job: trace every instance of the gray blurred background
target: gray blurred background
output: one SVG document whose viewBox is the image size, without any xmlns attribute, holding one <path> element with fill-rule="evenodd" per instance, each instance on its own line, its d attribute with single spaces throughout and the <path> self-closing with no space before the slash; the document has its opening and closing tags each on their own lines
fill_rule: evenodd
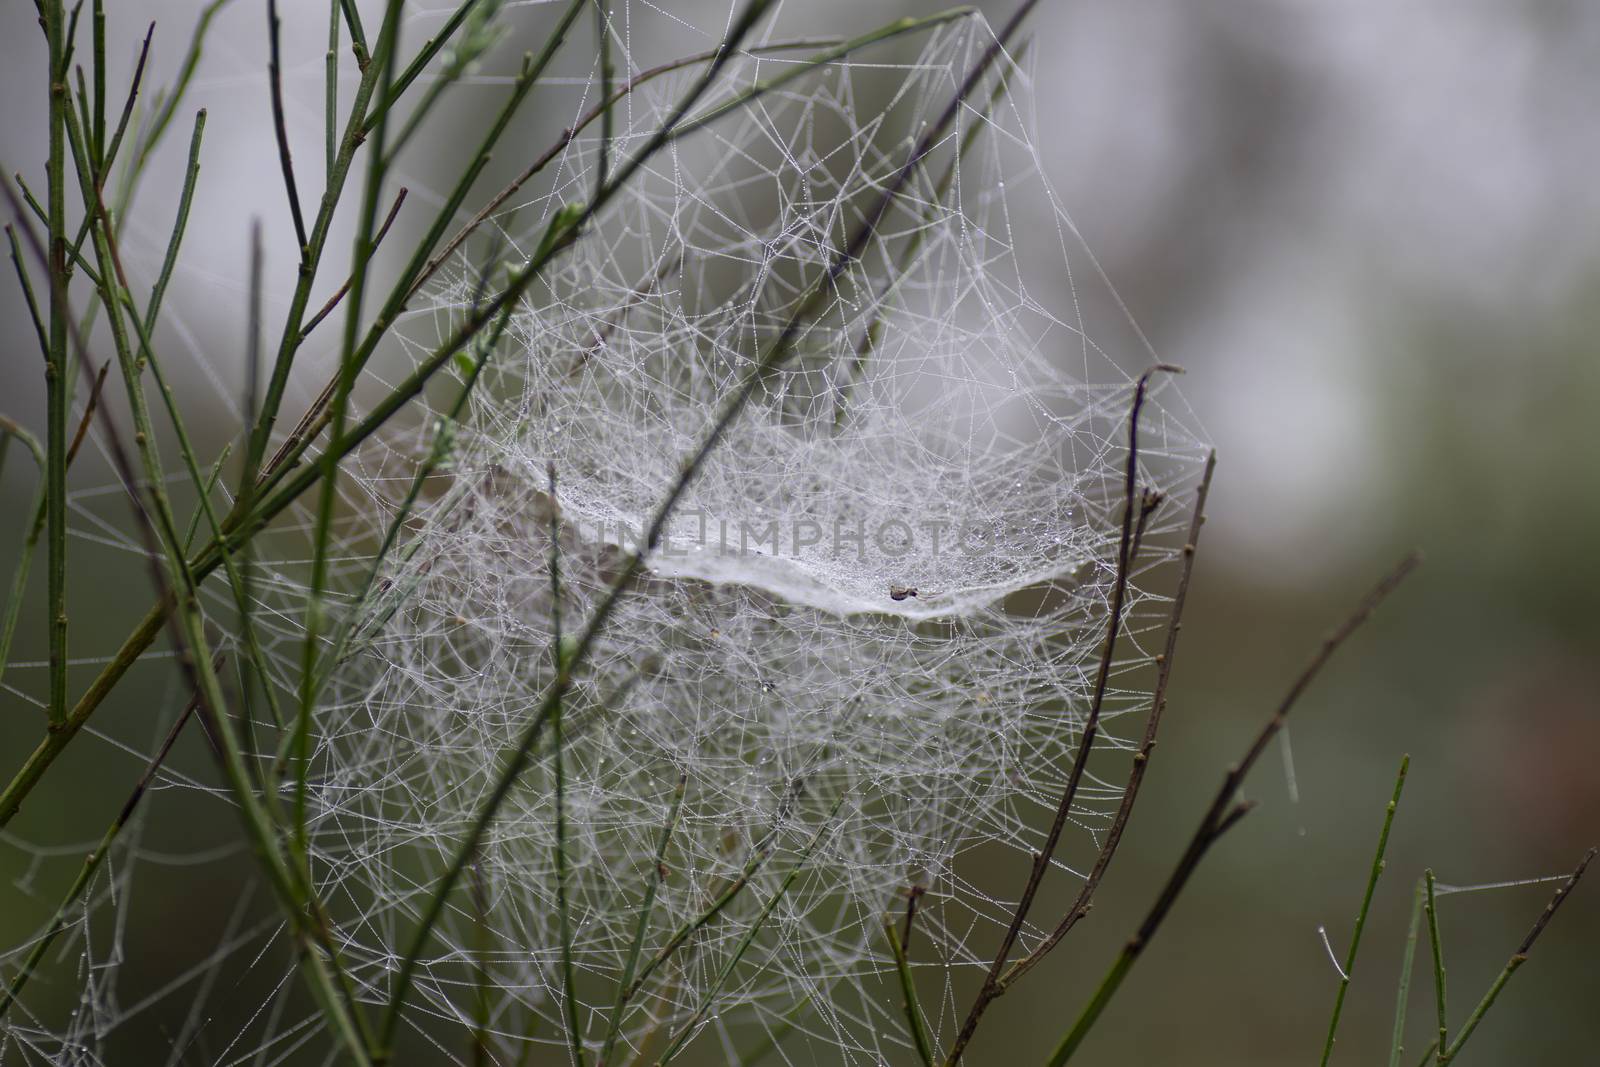
<svg viewBox="0 0 1600 1067">
<path fill-rule="evenodd" d="M 980 1063 L 1034 1062 L 1050 1048 L 1152 898 L 1219 778 L 1324 633 L 1403 550 L 1424 548 L 1428 565 L 1349 648 L 1297 711 L 1292 730 L 1298 802 L 1275 755 L 1248 785 L 1263 806 L 1215 851 L 1085 1050 L 1085 1063 L 1262 1065 L 1310 1061 L 1320 1047 L 1337 977 L 1316 934 L 1322 923 L 1342 952 L 1400 754 L 1411 753 L 1412 771 L 1342 1029 L 1338 1063 L 1375 1063 L 1386 1051 L 1411 884 L 1426 865 L 1456 885 L 1563 873 L 1600 835 L 1600 456 L 1592 408 L 1600 399 L 1600 6 L 1579 1 L 1047 0 L 1032 22 L 1040 143 L 1051 182 L 1158 353 L 1189 370 L 1181 386 L 1222 460 L 1163 741 L 1131 834 L 1092 917 L 1038 975 L 999 1003 L 974 1052 Z M 235 0 L 220 18 L 189 98 L 210 110 L 204 170 L 168 327 L 195 369 L 180 387 L 211 455 L 236 421 L 249 219 L 267 219 L 267 322 L 286 303 L 293 259 L 266 104 L 263 2 Z M 1557 919 L 1460 1063 L 1590 1063 L 1600 1040 L 1600 884 L 1586 886 Z M 40 924 L 76 861 L 29 857 L 98 835 L 137 772 L 135 757 L 111 743 L 79 746 L 7 833 L 0 932 L 11 945 Z M 249 867 L 221 810 L 149 847 L 225 849 L 198 874 L 178 866 L 150 884 L 121 980 L 136 986 L 173 945 L 223 932 Z M 1457 1023 L 1551 895 L 1546 884 L 1449 897 L 1442 906 Z M 126 530 L 125 512 L 113 495 L 79 500 L 85 570 L 74 587 L 84 656 L 102 655 L 149 602 L 142 566 L 126 552 L 93 551 L 95 509 Z M 29 2 L 13 0 L 0 17 L 0 162 L 41 184 L 42 44 Z M 291 122 L 305 173 L 317 171 L 325 4 L 284 0 Z M 0 289 L 3 409 L 42 433 L 42 375 L 10 273 Z M 0 761 L 9 772 L 34 742 L 44 640 L 25 626 L 0 696 Z M 146 748 L 175 690 L 166 665 L 142 665 L 96 725 L 133 748 Z M 170 218 L 187 127 L 180 118 L 150 178 L 128 241 L 137 270 L 153 268 Z M 112 6 L 111 40 L 121 43 L 158 19 L 151 85 L 169 84 L 198 4 L 144 1 Z M 934 3 L 819 1 L 783 10 L 788 32 L 852 33 Z M 439 188 L 486 96 L 466 94 L 457 119 L 402 164 L 414 196 Z M 164 1059 L 185 1007 L 172 996 L 130 1024 L 125 1063 Z M 33 478 L 15 452 L 0 484 L 0 559 L 10 560 Z M 298 411 L 322 380 L 326 343 L 297 375 L 289 407 Z M 668 4 L 692 25 L 717 25 L 726 0 Z M 1431 1002 L 1419 968 L 1409 1048 L 1424 1044 Z M 77 485 L 111 483 L 89 454 Z M 520 10 L 521 24 L 537 28 L 548 11 Z M 301 182 L 308 210 L 320 183 Z"/>
</svg>

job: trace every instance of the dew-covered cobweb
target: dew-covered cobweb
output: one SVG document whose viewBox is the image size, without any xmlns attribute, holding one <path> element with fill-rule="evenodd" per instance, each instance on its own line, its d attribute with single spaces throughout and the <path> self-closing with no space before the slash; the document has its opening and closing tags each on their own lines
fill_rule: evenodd
<svg viewBox="0 0 1600 1067">
<path fill-rule="evenodd" d="M 1115 570 L 1133 378 L 1154 361 L 1044 177 L 1037 153 L 1027 54 L 999 62 L 802 328 L 793 358 L 770 374 L 699 472 L 581 668 L 561 722 L 576 1012 L 591 1045 L 604 1036 L 650 882 L 657 884 L 641 947 L 646 962 L 732 888 L 728 902 L 650 974 L 622 1013 L 617 1064 L 650 1057 L 698 1017 L 685 1062 L 875 1063 L 900 1060 L 908 1048 L 882 922 L 918 901 L 912 947 L 932 1030 L 949 1038 L 1048 826 L 1087 710 Z M 334 665 L 315 717 L 310 814 L 312 873 L 361 1000 L 381 1004 L 416 918 L 554 676 L 551 555 L 560 560 L 560 618 L 567 633 L 582 629 L 732 390 L 803 303 L 994 37 L 972 16 L 824 65 L 677 141 L 650 162 L 523 299 L 492 346 L 474 345 L 443 373 L 417 408 L 354 455 L 343 476 L 325 655 Z M 172 1063 L 326 1063 L 337 1047 L 302 989 L 281 920 L 225 833 L 185 844 L 185 821 L 221 826 L 230 802 L 203 744 L 170 763 L 0 1038 L 3 1062 L 116 1062 L 116 1043 L 157 1013 Z M 416 1062 L 564 1063 L 553 744 L 547 733 L 488 834 L 424 956 L 403 1036 Z M 402 378 L 533 253 L 554 214 L 594 189 L 599 124 L 582 129 L 419 292 L 356 406 Z M 1169 563 L 1204 452 L 1176 390 L 1158 377 L 1141 422 L 1139 484 L 1168 495 L 1144 535 L 1104 717 L 1108 754 L 1141 730 Z M 282 693 L 297 688 L 312 504 L 269 531 L 256 560 L 258 617 Z M 715 44 L 725 11 L 680 14 L 635 1 L 614 5 L 619 77 Z M 230 900 L 189 944 L 165 945 L 163 981 L 129 989 L 130 917 L 157 892 L 168 915 L 189 893 Z M 27 858 L 21 885 L 46 919 L 85 849 L 20 819 L 4 841 Z M 1092 765 L 1053 878 L 1075 882 L 1120 793 L 1116 754 Z M 517 150 L 530 158 L 595 104 L 598 73 L 575 58 L 534 95 L 543 122 Z M 185 695 L 174 684 L 97 735 L 130 785 Z M 613 161 L 643 144 L 702 67 L 644 80 L 615 111 Z M 751 49 L 730 63 L 694 113 L 705 114 L 812 53 Z M 114 493 L 98 487 L 74 499 L 75 524 L 114 554 L 138 544 Z M 515 57 L 494 52 L 457 93 L 486 112 L 497 106 Z M 264 774 L 282 737 L 258 702 L 234 713 L 252 719 Z M 5 677 L 8 692 L 38 702 L 45 672 L 22 662 Z M 533 32 L 552 18 L 545 5 L 507 6 L 508 25 Z M 321 84 L 309 65 L 286 86 L 315 107 Z M 207 587 L 219 630 L 232 632 L 230 593 Z M 41 931 L 11 928 L 8 974 Z M 444 13 L 416 10 L 404 34 L 420 41 Z M 416 163 L 411 198 L 437 206 Z M 445 416 L 471 375 L 477 386 L 455 418 Z M 463 224 L 492 191 L 487 182 L 455 220 Z M 393 547 L 374 572 L 373 553 L 394 525 Z M 1050 916 L 1025 927 L 1022 947 L 1035 943 Z"/>
</svg>

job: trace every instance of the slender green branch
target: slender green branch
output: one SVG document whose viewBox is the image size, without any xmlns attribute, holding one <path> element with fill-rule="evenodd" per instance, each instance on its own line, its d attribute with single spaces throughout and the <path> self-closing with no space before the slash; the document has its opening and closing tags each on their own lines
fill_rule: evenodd
<svg viewBox="0 0 1600 1067">
<path fill-rule="evenodd" d="M 712 983 L 705 990 L 697 1010 L 657 1061 L 658 1066 L 671 1060 L 688 1044 L 715 1003 L 723 988 L 750 948 L 781 900 L 785 896 L 824 838 L 846 797 L 841 795 L 823 819 L 783 880 L 755 917 Z"/>
<path fill-rule="evenodd" d="M 1435 893 L 1435 876 L 1431 868 L 1424 871 L 1426 894 L 1424 908 L 1427 919 L 1430 946 L 1432 955 L 1438 1038 L 1434 1047 L 1440 1064 L 1448 1044 L 1448 1026 L 1446 984 L 1446 973 L 1442 952 Z"/>
<path fill-rule="evenodd" d="M 105 36 L 106 22 L 103 0 L 94 0 L 92 12 L 92 39 L 94 76 L 93 113 L 89 128 L 96 159 L 103 161 L 106 146 L 105 127 L 106 88 L 106 40 Z"/>
<path fill-rule="evenodd" d="M 67 695 L 68 622 L 66 600 L 67 548 L 66 491 L 67 414 L 71 399 L 67 370 L 68 326 L 70 314 L 66 248 L 66 126 L 71 110 L 66 81 L 66 39 L 62 0 L 41 0 L 48 50 L 49 106 L 46 204 L 49 288 L 48 354 L 45 365 L 47 418 L 46 453 L 47 626 L 49 653 L 49 677 L 48 720 L 53 730 L 59 730 L 66 718 Z"/>
<path fill-rule="evenodd" d="M 1425 886 L 1419 879 L 1413 894 L 1413 903 L 1397 991 L 1395 1021 L 1389 1063 L 1389 1067 L 1400 1067 L 1400 1057 L 1404 1050 L 1403 1045 L 1410 986 L 1425 896 Z"/>
<path fill-rule="evenodd" d="M 1545 927 L 1579 882 L 1596 854 L 1596 849 L 1591 848 L 1581 859 L 1571 875 L 1556 892 L 1527 935 L 1466 1020 L 1453 1042 L 1439 1054 L 1438 1061 L 1441 1065 L 1451 1063 L 1476 1029 L 1512 976 L 1527 959 L 1529 953 Z"/>
<path fill-rule="evenodd" d="M 337 0 L 351 37 L 352 52 L 356 59 L 359 69 L 364 77 L 369 71 L 371 59 L 369 52 L 364 28 L 357 5 L 355 0 Z"/>
<path fill-rule="evenodd" d="M 431 61 L 460 28 L 469 14 L 481 4 L 484 0 L 463 0 L 452 13 L 436 34 L 428 39 L 406 67 L 394 81 L 392 88 L 380 97 L 366 117 L 362 129 L 363 134 L 369 133 L 407 91 Z"/>
<path fill-rule="evenodd" d="M 1379 877 L 1385 866 L 1385 854 L 1390 831 L 1402 793 L 1409 765 L 1409 755 L 1402 758 L 1396 780 L 1393 795 L 1387 807 L 1374 858 L 1360 908 L 1356 917 L 1349 948 L 1340 975 L 1340 981 L 1320 1061 L 1321 1067 L 1326 1067 L 1332 1055 L 1339 1022 L 1347 991 L 1351 981 L 1361 937 Z"/>
<path fill-rule="evenodd" d="M 566 805 L 566 779 L 563 738 L 563 702 L 557 700 L 551 718 L 555 816 L 555 838 L 554 855 L 562 985 L 563 1012 L 572 1061 L 579 1067 L 584 1066 L 583 1035 L 578 1013 L 576 981 L 573 960 L 573 928 L 570 897 Z M 565 646 L 562 633 L 562 591 L 560 571 L 560 524 L 556 468 L 552 461 L 548 467 L 548 490 L 550 501 L 548 535 L 550 540 L 548 563 L 551 601 L 552 663 L 554 674 L 560 674 L 567 670 Z"/>
<path fill-rule="evenodd" d="M 387 63 L 370 64 L 358 15 L 351 0 L 343 0 L 343 8 L 363 72 L 351 103 L 351 112 L 316 215 L 306 240 L 297 283 L 291 298 L 273 367 L 256 424 L 252 429 L 234 515 L 254 503 L 254 484 L 261 467 L 303 333 L 303 324 L 312 288 L 355 153 L 365 137 L 361 129 L 362 117 L 384 69 L 391 69 Z"/>
<path fill-rule="evenodd" d="M 903 1010 L 919 1061 L 926 1067 L 934 1067 L 935 1060 L 933 1043 L 920 1005 L 905 948 L 893 917 L 885 917 L 884 929 L 895 962 L 901 989 Z"/>
<path fill-rule="evenodd" d="M 200 12 L 183 59 L 174 87 L 170 92 L 158 94 L 155 99 L 154 116 L 139 143 L 134 170 L 140 171 L 159 142 L 185 95 L 201 56 L 203 45 L 213 19 L 231 0 L 211 0 Z"/>
<path fill-rule="evenodd" d="M 48 462 L 45 452 L 35 436 L 8 417 L 0 416 L 0 433 L 6 446 L 14 438 L 21 441 L 35 460 L 39 473 L 32 505 L 25 514 L 32 516 L 15 566 L 10 593 L 7 601 L 3 625 L 0 629 L 0 677 L 4 676 L 34 552 L 39 538 L 41 525 L 37 516 L 44 502 Z"/>
<path fill-rule="evenodd" d="M 176 264 L 178 251 L 185 233 L 200 170 L 200 153 L 208 111 L 202 108 L 196 112 L 176 218 L 159 273 L 151 291 L 144 314 L 144 323 L 152 331 L 158 321 L 165 292 Z"/>
<path fill-rule="evenodd" d="M 33 325 L 43 358 L 48 361 L 50 357 L 50 344 L 46 326 L 42 317 L 27 269 L 18 246 L 14 227 L 9 224 L 5 226 L 11 257 L 31 323 Z"/>
<path fill-rule="evenodd" d="M 666 855 L 681 812 L 686 789 L 687 773 L 680 772 L 669 809 L 655 853 L 653 866 L 646 877 L 645 894 L 640 906 L 635 931 L 624 966 L 617 983 L 617 993 L 612 1008 L 610 1019 L 597 1062 L 602 1067 L 610 1063 L 613 1050 L 620 1035 L 623 1013 L 629 998 L 652 916 L 659 887 L 668 876 Z"/>
<path fill-rule="evenodd" d="M 324 131 L 325 151 L 324 174 L 325 181 L 330 181 L 337 152 L 338 136 L 337 106 L 338 100 L 338 49 L 341 23 L 340 0 L 331 0 L 330 7 L 328 46 L 325 54 L 324 87 Z"/>
<path fill-rule="evenodd" d="M 612 64 L 610 13 L 610 0 L 595 0 L 597 46 L 599 61 L 600 85 L 600 99 L 602 103 L 602 125 L 596 166 L 595 187 L 596 196 L 605 188 L 613 135 L 614 117 L 613 110 L 609 103 L 614 75 Z"/>
</svg>

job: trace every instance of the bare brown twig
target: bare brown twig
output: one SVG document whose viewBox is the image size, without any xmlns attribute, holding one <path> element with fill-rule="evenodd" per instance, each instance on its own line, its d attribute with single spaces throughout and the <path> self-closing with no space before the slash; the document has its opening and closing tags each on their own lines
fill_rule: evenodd
<svg viewBox="0 0 1600 1067">
<path fill-rule="evenodd" d="M 1182 568 L 1170 612 L 1163 651 L 1156 657 L 1157 677 L 1153 690 L 1151 709 L 1141 746 L 1135 754 L 1120 804 L 1095 863 L 1076 899 L 1053 932 L 1043 941 L 1001 976 L 998 993 L 1004 993 L 1010 984 L 1033 967 L 1062 940 L 1075 924 L 1087 914 L 1098 886 L 1116 853 L 1135 804 L 1154 749 L 1165 709 L 1167 693 L 1201 529 L 1205 519 L 1204 512 L 1215 467 L 1215 452 L 1208 456 L 1183 549 Z"/>
<path fill-rule="evenodd" d="M 1115 575 L 1107 614 L 1106 631 L 1086 720 L 1066 783 L 1044 843 L 1036 853 L 1026 883 L 984 981 L 953 1044 L 946 1063 L 958 1062 L 989 1004 L 999 995 L 1001 976 L 1051 862 L 1067 822 L 1096 737 L 1120 629 L 1133 553 L 1134 535 L 1139 524 L 1135 513 L 1141 510 L 1138 486 L 1138 424 L 1151 377 L 1157 372 L 1182 373 L 1180 368 L 1162 364 L 1147 370 L 1136 382 L 1129 420 L 1129 435 L 1124 484 L 1124 503 Z"/>
</svg>

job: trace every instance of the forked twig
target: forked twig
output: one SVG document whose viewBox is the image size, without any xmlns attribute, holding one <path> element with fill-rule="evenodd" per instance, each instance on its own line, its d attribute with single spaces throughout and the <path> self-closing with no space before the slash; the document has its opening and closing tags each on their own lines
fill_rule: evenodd
<svg viewBox="0 0 1600 1067">
<path fill-rule="evenodd" d="M 1591 847 L 1580 860 L 1570 876 L 1555 893 L 1530 930 L 1465 1022 L 1454 1040 L 1446 1044 L 1442 1018 L 1441 1032 L 1437 1062 L 1442 1067 L 1451 1063 L 1471 1036 L 1513 974 L 1525 963 L 1532 948 L 1556 912 L 1569 896 L 1583 876 L 1598 850 Z M 1429 889 L 1431 911 L 1432 905 L 1432 881 L 1430 872 Z"/>
<path fill-rule="evenodd" d="M 1202 526 L 1205 521 L 1205 509 L 1215 468 L 1215 451 L 1209 454 L 1199 487 L 1183 549 L 1183 562 L 1168 621 L 1163 651 L 1156 656 L 1157 676 L 1152 692 L 1151 710 L 1143 739 L 1133 761 L 1120 803 L 1093 867 L 1073 904 L 1049 936 L 1003 974 L 998 984 L 997 995 L 1003 994 L 1015 980 L 1032 968 L 1061 941 L 1077 922 L 1087 915 L 1094 895 L 1117 851 L 1129 821 L 1155 748 L 1166 705 L 1166 699 Z"/>
<path fill-rule="evenodd" d="M 1044 842 L 1034 856 L 1026 884 L 1012 912 L 1006 932 L 948 1056 L 946 1063 L 957 1064 L 989 1005 L 999 994 L 1000 978 L 1049 867 L 1068 820 L 1095 741 L 1121 627 L 1139 507 L 1138 480 L 1138 424 L 1151 378 L 1156 372 L 1181 373 L 1179 368 L 1160 364 L 1142 374 L 1136 382 L 1129 419 L 1122 516 L 1115 574 L 1107 613 L 1106 630 L 1086 718 L 1066 783 Z"/>
</svg>

